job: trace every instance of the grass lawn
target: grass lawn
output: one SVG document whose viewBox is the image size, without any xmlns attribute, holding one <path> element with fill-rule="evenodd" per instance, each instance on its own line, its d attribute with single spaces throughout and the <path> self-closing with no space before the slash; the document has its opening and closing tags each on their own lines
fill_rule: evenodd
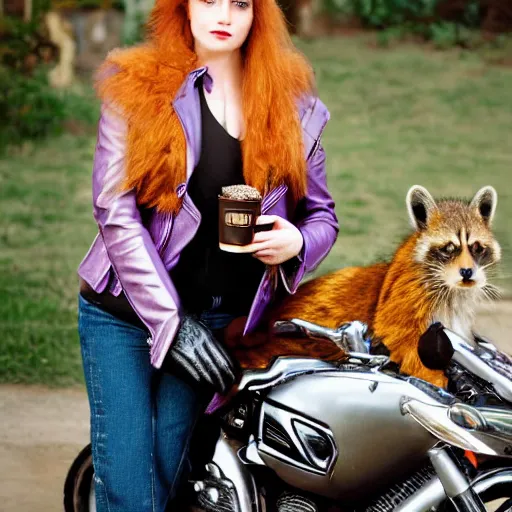
<svg viewBox="0 0 512 512">
<path fill-rule="evenodd" d="M 90 172 L 95 142 L 94 137 L 77 137 L 66 135 L 50 141 L 34 150 L 27 149 L 16 156 L 0 161 L 0 321 L 0 381 L 65 385 L 82 381 L 80 351 L 76 332 L 77 286 L 76 268 L 96 230 L 91 214 Z"/>
<path fill-rule="evenodd" d="M 497 190 L 499 197 L 495 229 L 504 250 L 503 273 L 498 283 L 512 291 L 511 260 L 512 230 L 509 221 L 512 215 L 512 68 L 488 67 L 478 56 L 457 51 L 441 52 L 424 51 L 418 46 L 404 45 L 391 50 L 369 48 L 356 39 L 323 40 L 300 46 L 314 63 L 321 98 L 330 109 L 331 117 L 323 138 L 328 160 L 329 184 L 334 196 L 341 227 L 340 236 L 334 249 L 322 265 L 321 272 L 352 264 L 364 264 L 389 257 L 402 237 L 410 231 L 404 202 L 407 191 L 412 184 L 424 185 L 435 197 L 456 196 L 471 198 L 480 187 L 491 183 Z"/>
<path fill-rule="evenodd" d="M 512 231 L 508 224 L 512 208 L 512 68 L 490 67 L 477 56 L 457 51 L 433 52 L 405 45 L 389 50 L 369 48 L 364 39 L 321 39 L 300 45 L 315 67 L 321 97 L 331 111 L 331 120 L 322 139 L 328 158 L 329 184 L 336 201 L 341 230 L 336 246 L 316 273 L 321 273 L 350 264 L 365 264 L 388 257 L 409 228 L 404 203 L 407 190 L 413 184 L 425 185 L 435 196 L 472 196 L 482 185 L 493 184 L 500 195 L 495 228 L 504 250 L 503 273 L 498 283 L 512 291 L 511 259 Z M 65 385 L 82 382 L 80 357 L 76 326 L 77 267 L 96 231 L 90 206 L 90 176 L 95 138 L 66 135 L 33 149 L 28 148 L 0 161 L 0 381 Z"/>
</svg>

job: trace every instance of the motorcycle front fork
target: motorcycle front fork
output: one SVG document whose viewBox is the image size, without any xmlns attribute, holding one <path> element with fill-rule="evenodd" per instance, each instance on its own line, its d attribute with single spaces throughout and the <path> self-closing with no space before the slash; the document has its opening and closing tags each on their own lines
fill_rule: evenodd
<svg viewBox="0 0 512 512">
<path fill-rule="evenodd" d="M 479 496 L 472 488 L 470 483 L 464 474 L 452 458 L 446 448 L 434 448 L 429 451 L 429 456 L 433 466 L 446 494 L 458 512 L 486 512 L 486 508 Z"/>
</svg>

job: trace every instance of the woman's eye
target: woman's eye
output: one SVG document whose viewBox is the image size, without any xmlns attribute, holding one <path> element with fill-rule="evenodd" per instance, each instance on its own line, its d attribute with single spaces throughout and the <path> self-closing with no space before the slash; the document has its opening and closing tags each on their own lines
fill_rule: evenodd
<svg viewBox="0 0 512 512">
<path fill-rule="evenodd" d="M 233 4 L 242 9 L 245 9 L 249 7 L 249 3 L 248 2 L 240 1 L 234 1 Z"/>
<path fill-rule="evenodd" d="M 446 254 L 451 254 L 456 250 L 456 246 L 452 243 L 448 243 L 448 244 L 441 248 L 441 251 Z"/>
</svg>

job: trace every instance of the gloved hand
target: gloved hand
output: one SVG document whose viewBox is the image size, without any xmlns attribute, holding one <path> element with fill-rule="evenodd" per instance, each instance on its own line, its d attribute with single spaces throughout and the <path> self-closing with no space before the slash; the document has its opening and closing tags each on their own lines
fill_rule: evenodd
<svg viewBox="0 0 512 512">
<path fill-rule="evenodd" d="M 165 358 L 162 366 L 163 370 L 182 376 L 186 380 L 192 380 L 192 384 L 200 385 L 206 385 L 221 393 L 225 393 L 234 383 L 236 379 L 236 371 L 234 363 L 223 347 L 216 339 L 208 327 L 194 317 L 185 314 L 182 319 L 180 327 L 175 339 Z"/>
</svg>

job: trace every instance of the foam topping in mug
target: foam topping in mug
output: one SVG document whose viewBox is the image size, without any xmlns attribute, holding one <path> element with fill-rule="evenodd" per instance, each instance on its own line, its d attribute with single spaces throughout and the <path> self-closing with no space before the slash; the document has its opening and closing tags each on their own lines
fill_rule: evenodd
<svg viewBox="0 0 512 512">
<path fill-rule="evenodd" d="M 234 185 L 230 186 L 222 187 L 222 197 L 229 199 L 236 200 L 250 200 L 254 201 L 261 200 L 261 195 L 257 189 L 253 187 L 246 185 Z"/>
</svg>

